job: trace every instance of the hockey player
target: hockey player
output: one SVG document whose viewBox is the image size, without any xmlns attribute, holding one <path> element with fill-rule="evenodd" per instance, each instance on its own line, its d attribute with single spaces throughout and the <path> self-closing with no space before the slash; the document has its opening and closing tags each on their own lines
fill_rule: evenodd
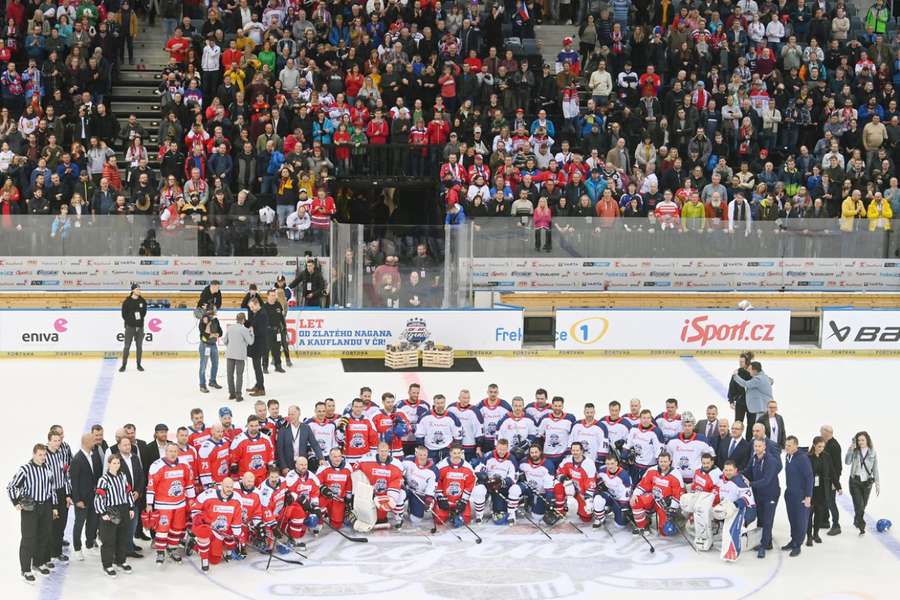
<svg viewBox="0 0 900 600">
<path fill-rule="evenodd" d="M 730 562 L 736 561 L 739 557 L 741 552 L 741 535 L 743 527 L 753 522 L 756 518 L 756 506 L 753 493 L 748 482 L 738 471 L 735 461 L 729 459 L 724 462 L 723 474 L 719 489 L 719 502 L 713 509 L 713 517 L 724 521 L 722 529 L 722 545 L 720 557 L 724 560 Z"/>
<path fill-rule="evenodd" d="M 300 456 L 295 458 L 295 467 L 285 475 L 285 483 L 288 489 L 285 499 L 285 507 L 280 521 L 282 530 L 292 542 L 296 546 L 301 544 L 299 540 L 304 536 L 309 527 L 317 534 L 320 489 L 321 483 L 317 476 L 308 469 L 308 462 L 306 457 Z"/>
<path fill-rule="evenodd" d="M 689 516 L 688 522 L 693 524 L 694 547 L 699 550 L 710 550 L 712 543 L 712 507 L 719 502 L 719 486 L 721 482 L 722 472 L 715 464 L 712 454 L 704 453 L 701 458 L 701 465 L 693 474 L 690 484 L 685 486 L 691 491 L 682 495 L 680 502 L 683 513 Z"/>
<path fill-rule="evenodd" d="M 476 479 L 472 467 L 465 461 L 462 446 L 455 444 L 450 447 L 450 456 L 437 465 L 437 475 L 435 496 L 436 502 L 432 510 L 437 524 L 447 524 L 455 527 L 460 526 L 462 521 L 468 524 L 471 520 L 471 512 L 469 501 Z"/>
<path fill-rule="evenodd" d="M 577 441 L 581 443 L 586 456 L 596 462 L 598 466 L 602 464 L 608 453 L 608 434 L 605 425 L 595 419 L 596 411 L 595 406 L 591 403 L 586 403 L 584 409 L 584 419 L 575 423 L 569 437 L 569 444 Z"/>
<path fill-rule="evenodd" d="M 142 517 L 144 527 L 154 531 L 154 547 L 157 553 L 156 558 L 157 565 L 165 562 L 165 553 L 167 548 L 174 562 L 180 562 L 181 558 L 177 549 L 184 533 L 187 521 L 187 503 L 195 497 L 193 474 L 189 465 L 178 461 L 178 446 L 172 442 L 165 445 L 164 456 L 153 462 L 148 473 L 145 511 Z"/>
<path fill-rule="evenodd" d="M 237 549 L 242 529 L 242 504 L 234 492 L 234 482 L 230 477 L 226 477 L 216 487 L 205 490 L 192 504 L 192 532 L 201 561 L 201 568 L 204 572 L 209 570 L 209 565 L 220 563 L 226 552 L 231 552 Z"/>
<path fill-rule="evenodd" d="M 399 461 L 403 459 L 403 440 L 410 428 L 407 417 L 396 409 L 396 401 L 394 395 L 390 393 L 383 393 L 382 398 L 383 409 L 373 416 L 371 420 L 379 436 L 379 441 L 383 441 L 389 444 L 392 456 Z"/>
<path fill-rule="evenodd" d="M 343 524 L 347 506 L 351 503 L 353 491 L 351 478 L 352 473 L 339 448 L 333 448 L 328 456 L 328 460 L 316 475 L 321 484 L 319 490 L 319 504 L 324 514 L 326 514 L 332 527 L 339 529 Z"/>
<path fill-rule="evenodd" d="M 427 449 L 423 446 L 418 446 L 415 451 L 415 456 L 407 457 L 402 464 L 406 487 L 409 492 L 408 496 L 410 519 L 414 524 L 422 520 L 427 512 L 433 509 L 435 498 L 436 480 L 437 476 L 433 461 L 429 458 Z"/>
<path fill-rule="evenodd" d="M 629 402 L 629 413 L 623 417 L 631 429 L 638 426 L 641 424 L 641 415 L 642 409 L 641 404 L 641 400 L 637 398 L 632 398 Z"/>
<path fill-rule="evenodd" d="M 217 423 L 210 428 L 212 434 L 201 446 L 198 451 L 198 458 L 200 462 L 199 471 L 199 478 L 202 488 L 209 488 L 221 482 L 228 477 L 230 469 L 230 450 L 229 445 L 224 438 L 224 430 L 221 424 Z"/>
<path fill-rule="evenodd" d="M 374 417 L 381 413 L 381 408 L 372 400 L 372 389 L 369 387 L 361 387 L 359 397 L 363 402 L 363 415 L 369 420 L 374 422 Z M 343 409 L 342 416 L 347 416 L 351 414 L 352 410 L 352 402 Z"/>
<path fill-rule="evenodd" d="M 490 493 L 492 512 L 494 523 L 500 525 L 505 524 L 514 525 L 516 521 L 516 513 L 522 493 L 520 486 L 516 483 L 518 466 L 516 460 L 509 454 L 509 441 L 499 437 L 494 450 L 490 454 L 483 456 L 474 468 L 478 483 L 473 488 L 471 499 L 475 514 L 476 523 L 481 523 L 485 512 L 488 494 Z M 520 399 L 523 418 L 529 418 L 524 415 L 524 402 Z"/>
<path fill-rule="evenodd" d="M 241 428 L 234 426 L 233 421 L 233 415 L 231 409 L 228 407 L 221 407 L 218 412 L 220 421 L 223 427 L 225 440 L 230 445 L 238 435 L 242 432 Z"/>
<path fill-rule="evenodd" d="M 352 466 L 375 451 L 378 441 L 378 435 L 373 424 L 363 414 L 364 403 L 359 397 L 353 400 L 350 415 L 342 416 L 337 424 L 338 440 L 343 446 L 343 455 L 348 465 Z"/>
<path fill-rule="evenodd" d="M 415 429 L 420 419 L 430 412 L 430 407 L 426 401 L 420 399 L 421 387 L 416 383 L 411 383 L 408 389 L 408 398 L 399 402 L 397 409 L 405 415 L 410 426 L 410 430 L 403 439 L 403 451 L 404 455 L 413 455 L 416 446 L 415 433 Z"/>
<path fill-rule="evenodd" d="M 571 446 L 571 454 L 562 461 L 556 471 L 556 482 L 554 486 L 554 496 L 557 512 L 545 515 L 545 522 L 552 524 L 568 513 L 568 498 L 573 498 L 577 506 L 576 512 L 582 521 L 590 523 L 592 516 L 592 499 L 595 488 L 596 478 L 596 465 L 594 461 L 585 456 L 583 447 L 580 442 L 574 442 Z"/>
<path fill-rule="evenodd" d="M 475 408 L 481 418 L 484 434 L 480 447 L 475 453 L 479 457 L 492 451 L 497 438 L 496 434 L 498 425 L 501 419 L 512 410 L 510 405 L 499 396 L 499 387 L 495 384 L 489 384 L 487 391 L 487 397 L 482 400 Z"/>
<path fill-rule="evenodd" d="M 471 403 L 471 396 L 468 390 L 464 389 L 459 392 L 457 401 L 448 407 L 448 412 L 456 416 L 460 423 L 461 433 L 461 444 L 464 450 L 465 460 L 472 462 L 476 457 L 476 450 L 483 441 L 483 423 L 480 414 Z"/>
<path fill-rule="evenodd" d="M 197 450 L 188 443 L 189 431 L 187 427 L 179 427 L 176 432 L 177 459 L 179 463 L 187 465 L 191 470 L 192 482 L 195 488 L 197 494 L 203 489 L 199 482 L 199 471 L 200 463 Z"/>
<path fill-rule="evenodd" d="M 257 418 L 259 422 L 259 430 L 261 434 L 269 438 L 275 448 L 275 439 L 276 433 L 268 423 L 268 414 L 266 401 L 258 400 L 254 404 L 254 414 Z"/>
<path fill-rule="evenodd" d="M 555 464 L 551 461 L 544 458 L 541 449 L 537 444 L 529 447 L 527 460 L 519 464 L 518 482 L 523 494 L 522 502 L 539 518 L 546 514 L 548 508 L 554 501 L 553 493 L 555 470 Z"/>
<path fill-rule="evenodd" d="M 429 456 L 434 462 L 439 462 L 448 456 L 451 443 L 459 443 L 461 436 L 461 425 L 458 418 L 446 410 L 446 399 L 443 395 L 439 394 L 433 397 L 433 411 L 421 418 L 416 426 L 415 436 L 418 444 L 423 445 L 428 449 Z"/>
<path fill-rule="evenodd" d="M 680 419 L 684 430 L 666 444 L 666 449 L 672 456 L 674 467 L 679 470 L 683 482 L 687 485 L 692 481 L 694 472 L 700 468 L 701 456 L 708 453 L 715 456 L 715 452 L 704 436 L 694 431 L 695 420 L 691 412 L 685 411 Z"/>
<path fill-rule="evenodd" d="M 631 426 L 621 415 L 621 406 L 619 402 L 614 400 L 609 403 L 609 414 L 600 420 L 606 429 L 608 437 L 608 447 L 614 447 L 621 441 L 624 445 L 624 440 L 626 439 Z"/>
<path fill-rule="evenodd" d="M 270 464 L 268 467 L 268 477 L 256 488 L 255 492 L 260 499 L 261 506 L 271 514 L 274 519 L 278 522 L 282 516 L 285 504 L 285 499 L 288 492 L 288 487 L 285 481 L 281 476 L 278 467 Z"/>
<path fill-rule="evenodd" d="M 337 438 L 337 434 L 336 421 L 329 420 L 326 416 L 326 402 L 319 402 L 315 404 L 314 413 L 314 417 L 306 421 L 312 431 L 314 437 L 320 448 L 323 457 L 328 455 L 331 449 L 338 445 Z M 312 465 L 314 471 L 319 465 Z"/>
<path fill-rule="evenodd" d="M 666 410 L 655 417 L 655 422 L 662 434 L 664 443 L 667 443 L 683 431 L 681 415 L 677 413 L 678 405 L 678 401 L 674 398 L 670 398 L 666 400 Z"/>
<path fill-rule="evenodd" d="M 362 460 L 356 466 L 354 474 L 354 511 L 357 519 L 353 526 L 359 531 L 369 531 L 377 523 L 390 519 L 392 526 L 397 529 L 402 528 L 403 516 L 406 508 L 407 496 L 403 489 L 404 475 L 402 468 L 392 457 L 388 442 L 379 442 L 375 458 Z M 361 483 L 367 483 L 372 489 L 372 497 L 364 497 Z M 356 470 L 365 477 L 366 482 L 359 482 Z M 364 517 L 370 513 L 375 518 L 370 521 L 364 521 Z"/>
<path fill-rule="evenodd" d="M 552 411 L 538 423 L 538 437 L 544 440 L 542 446 L 545 457 L 552 460 L 559 461 L 569 452 L 571 430 L 576 421 L 574 416 L 564 411 L 564 399 L 559 396 L 554 396 L 551 402 Z"/>
<path fill-rule="evenodd" d="M 230 461 L 232 470 L 241 473 L 251 472 L 255 478 L 254 487 L 262 483 L 268 472 L 268 465 L 274 461 L 274 450 L 270 439 L 262 434 L 260 430 L 261 423 L 256 415 L 250 415 L 247 420 L 247 428 L 232 442 L 230 450 Z"/>
<path fill-rule="evenodd" d="M 627 472 L 620 466 L 618 458 L 615 454 L 610 454 L 604 458 L 605 465 L 598 470 L 597 483 L 594 498 L 594 518 L 593 527 L 597 528 L 602 526 L 610 511 L 613 513 L 616 524 L 620 526 L 625 526 L 624 510 L 628 509 L 628 505 L 631 494 L 631 479 Z"/>
<path fill-rule="evenodd" d="M 649 468 L 635 488 L 630 501 L 633 515 L 637 528 L 634 533 L 640 533 L 639 529 L 646 529 L 649 524 L 648 511 L 655 511 L 657 516 L 657 527 L 660 535 L 665 535 L 666 525 L 677 513 L 680 507 L 680 499 L 683 490 L 683 486 L 677 471 L 673 470 L 671 462 L 671 457 L 668 453 L 664 452 L 658 455 L 658 466 Z M 648 411 L 642 411 L 642 421 L 644 416 Z"/>
<path fill-rule="evenodd" d="M 509 442 L 510 452 L 517 461 L 525 459 L 530 446 L 537 436 L 537 427 L 534 421 L 526 414 L 524 406 L 524 399 L 516 395 L 511 401 L 512 411 L 501 419 L 498 424 L 497 439 L 504 439 Z"/>
<path fill-rule="evenodd" d="M 324 419 L 329 422 L 335 423 L 339 420 L 340 416 L 336 411 L 336 404 L 334 398 L 326 398 L 324 402 L 325 410 Z"/>
<path fill-rule="evenodd" d="M 279 431 L 286 425 L 286 419 L 280 415 L 280 402 L 276 399 L 269 399 L 266 404 L 268 416 L 260 421 L 261 429 L 268 430 L 273 448 L 277 448 L 277 439 Z"/>
<path fill-rule="evenodd" d="M 631 428 L 623 446 L 624 458 L 632 463 L 631 474 L 633 482 L 641 479 L 646 471 L 657 464 L 657 457 L 662 450 L 664 445 L 662 435 L 657 427 L 653 422 L 652 413 L 645 408 L 641 413 L 639 425 Z"/>
<path fill-rule="evenodd" d="M 525 408 L 526 414 L 536 423 L 537 423 L 553 410 L 548 402 L 548 391 L 542 388 L 538 388 L 535 393 L 535 398 L 534 402 L 528 404 Z"/>
<path fill-rule="evenodd" d="M 252 471 L 247 471 L 241 477 L 234 494 L 242 505 L 241 532 L 238 546 L 242 555 L 246 556 L 246 545 L 252 541 L 257 543 L 262 542 L 268 549 L 275 523 L 273 515 L 263 506 L 260 498 L 256 491 L 256 476 Z"/>
<path fill-rule="evenodd" d="M 189 432 L 188 443 L 198 451 L 203 444 L 211 435 L 211 429 L 206 427 L 204 423 L 204 414 L 202 409 L 195 408 L 190 411 L 191 426 L 188 427 Z"/>
</svg>

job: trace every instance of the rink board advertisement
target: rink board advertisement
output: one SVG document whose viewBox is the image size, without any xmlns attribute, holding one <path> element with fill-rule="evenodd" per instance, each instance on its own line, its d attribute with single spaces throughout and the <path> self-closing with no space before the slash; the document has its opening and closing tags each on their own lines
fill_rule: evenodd
<svg viewBox="0 0 900 600">
<path fill-rule="evenodd" d="M 383 351 L 386 344 L 406 341 L 417 344 L 430 340 L 463 351 L 490 350 L 518 350 L 522 349 L 523 311 L 517 308 L 498 309 L 393 311 L 389 310 L 291 310 L 287 321 L 290 346 L 301 352 Z M 123 344 L 123 328 L 120 310 L 0 310 L 0 353 L 61 352 L 119 352 Z M 150 310 L 145 319 L 143 348 L 145 352 L 179 353 L 197 352 L 199 341 L 198 321 L 190 310 Z M 223 310 L 217 314 L 224 331 L 234 320 L 239 311 Z"/>
<path fill-rule="evenodd" d="M 574 291 L 700 291 L 784 289 L 795 291 L 890 291 L 900 289 L 900 260 L 860 259 L 723 258 L 635 259 L 574 258 L 561 259 L 548 258 L 476 258 L 473 263 L 473 283 L 476 288 L 503 291 L 569 290 Z"/>
<path fill-rule="evenodd" d="M 820 348 L 830 350 L 900 350 L 900 310 L 822 309 L 820 324 Z"/>
<path fill-rule="evenodd" d="M 297 257 L 69 257 L 0 257 L 0 291 L 30 291 L 111 290 L 120 291 L 131 283 L 139 283 L 144 289 L 163 290 L 189 290 L 204 286 L 213 280 L 220 280 L 223 290 L 246 290 L 251 283 L 274 282 L 279 274 L 292 280 L 297 268 Z M 322 273 L 330 272 L 325 268 Z"/>
<path fill-rule="evenodd" d="M 750 347 L 761 350 L 788 349 L 790 335 L 790 310 L 756 310 L 750 311 L 728 310 L 580 310 L 557 309 L 556 314 L 556 350 L 736 350 Z"/>
</svg>

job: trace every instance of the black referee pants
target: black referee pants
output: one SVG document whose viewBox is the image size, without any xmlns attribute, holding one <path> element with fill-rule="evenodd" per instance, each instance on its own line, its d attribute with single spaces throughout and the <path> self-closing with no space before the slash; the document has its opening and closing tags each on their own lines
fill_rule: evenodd
<svg viewBox="0 0 900 600">
<path fill-rule="evenodd" d="M 46 564 L 50 559 L 51 527 L 52 507 L 50 501 L 36 503 L 34 511 L 21 510 L 21 539 L 19 553 L 21 571 L 24 573 L 32 571 L 32 567 L 36 567 Z"/>
<path fill-rule="evenodd" d="M 58 518 L 51 520 L 51 525 L 52 533 L 50 545 L 50 555 L 57 558 L 63 554 L 63 539 L 68 517 L 68 508 L 66 504 L 66 498 L 65 489 L 60 489 L 55 492 L 54 503 L 52 508 L 58 510 Z"/>
<path fill-rule="evenodd" d="M 130 527 L 129 508 L 126 504 L 118 507 L 121 520 L 117 525 L 111 521 L 100 518 L 99 533 L 101 544 L 101 561 L 104 569 L 117 565 L 125 564 L 131 540 L 129 535 Z"/>
</svg>

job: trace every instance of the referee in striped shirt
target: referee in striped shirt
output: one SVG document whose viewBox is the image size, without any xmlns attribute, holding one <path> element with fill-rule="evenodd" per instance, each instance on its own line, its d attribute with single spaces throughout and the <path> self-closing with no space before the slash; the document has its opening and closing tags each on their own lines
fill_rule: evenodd
<svg viewBox="0 0 900 600">
<path fill-rule="evenodd" d="M 114 564 L 123 572 L 130 573 L 132 568 L 126 563 L 129 545 L 132 541 L 130 523 L 134 516 L 134 503 L 131 486 L 122 467 L 122 457 L 118 454 L 111 454 L 107 459 L 107 470 L 98 482 L 94 500 L 95 513 L 100 517 L 99 533 L 101 541 L 101 562 L 105 573 L 112 578 L 117 576 Z"/>
<path fill-rule="evenodd" d="M 53 479 L 54 490 L 52 500 L 52 505 L 55 512 L 51 528 L 52 532 L 50 546 L 50 554 L 53 559 L 60 562 L 66 562 L 70 559 L 63 552 L 63 540 L 68 518 L 69 509 L 72 505 L 72 494 L 71 483 L 68 471 L 72 458 L 71 448 L 63 440 L 63 432 L 61 426 L 55 425 L 48 432 L 48 450 L 46 463 L 50 469 Z"/>
<path fill-rule="evenodd" d="M 47 445 L 37 443 L 33 448 L 32 459 L 20 468 L 7 486 L 9 498 L 21 515 L 20 565 L 23 576 L 28 583 L 32 583 L 36 580 L 31 568 L 43 575 L 48 575 L 53 565 L 50 559 L 51 521 L 52 501 L 55 486 L 52 473 L 46 463 L 47 455 Z"/>
</svg>

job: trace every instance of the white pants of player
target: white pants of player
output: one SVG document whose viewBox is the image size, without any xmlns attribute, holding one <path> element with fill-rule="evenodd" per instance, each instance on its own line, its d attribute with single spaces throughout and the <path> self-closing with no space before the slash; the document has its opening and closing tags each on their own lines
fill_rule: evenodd
<svg viewBox="0 0 900 600">
<path fill-rule="evenodd" d="M 488 492 L 486 487 L 482 484 L 477 484 L 474 488 L 471 497 L 472 506 L 478 518 L 483 518 L 486 508 Z M 505 495 L 508 500 L 505 504 L 507 512 L 511 514 L 517 510 L 522 494 L 522 490 L 518 484 L 512 484 Z M 502 503 L 503 499 L 497 499 Z"/>
</svg>

